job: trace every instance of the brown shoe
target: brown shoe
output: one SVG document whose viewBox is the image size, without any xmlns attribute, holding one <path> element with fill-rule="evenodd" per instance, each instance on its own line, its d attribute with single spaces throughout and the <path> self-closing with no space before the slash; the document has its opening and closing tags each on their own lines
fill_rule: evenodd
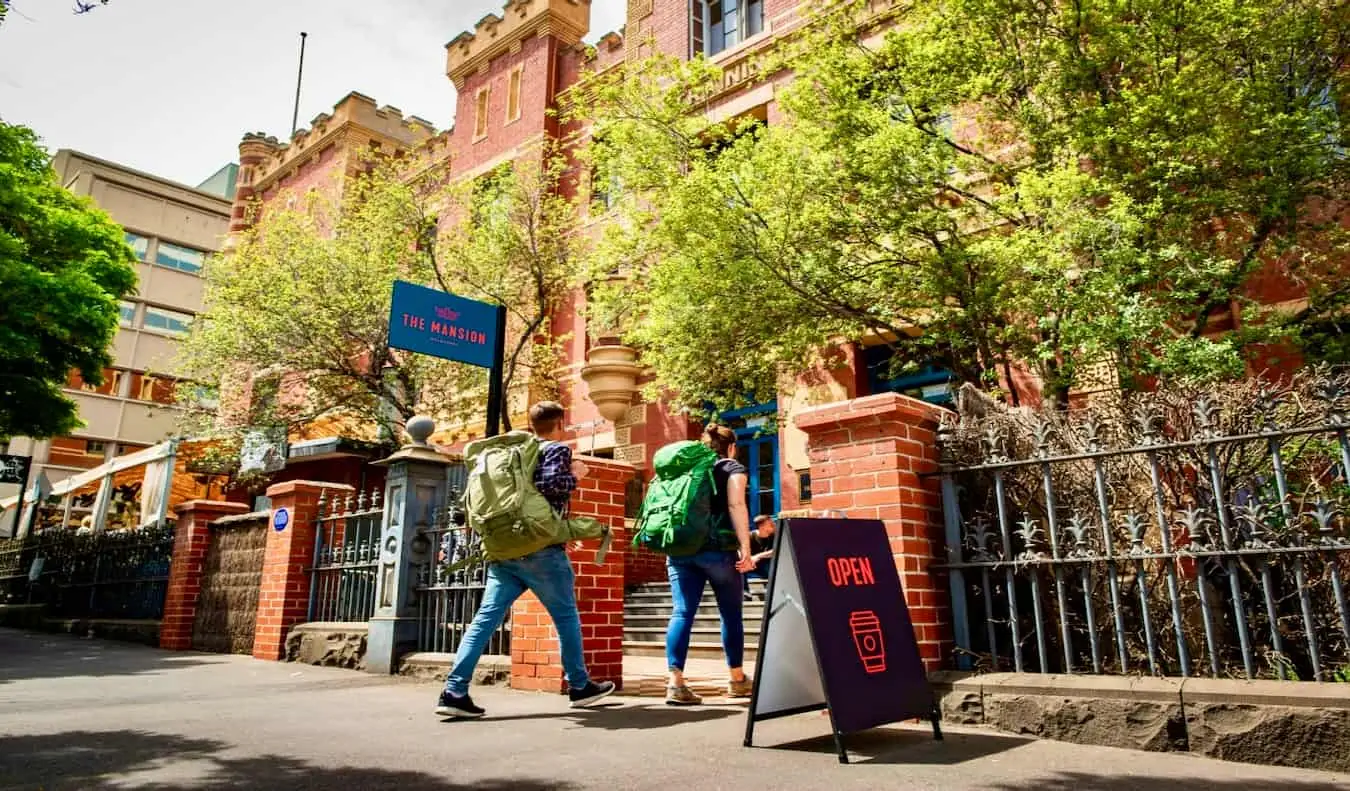
<svg viewBox="0 0 1350 791">
<path fill-rule="evenodd" d="M 729 681 L 728 690 L 729 697 L 736 698 L 741 698 L 750 697 L 753 692 L 753 685 L 752 681 L 748 676 L 739 681 L 733 679 Z"/>
<path fill-rule="evenodd" d="M 696 695 L 685 685 L 679 686 L 669 686 L 667 689 L 666 702 L 669 705 L 682 706 L 690 706 L 702 704 L 702 698 Z"/>
</svg>

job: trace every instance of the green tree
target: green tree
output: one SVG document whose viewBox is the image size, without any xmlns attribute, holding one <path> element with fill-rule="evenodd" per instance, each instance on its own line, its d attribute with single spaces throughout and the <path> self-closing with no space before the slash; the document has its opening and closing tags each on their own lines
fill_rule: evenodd
<svg viewBox="0 0 1350 791">
<path fill-rule="evenodd" d="M 135 288 L 134 254 L 126 243 L 123 229 L 85 198 L 77 197 L 59 185 L 47 154 L 30 128 L 0 123 L 0 292 L 5 298 L 0 303 L 0 439 L 19 435 L 46 437 L 65 434 L 81 426 L 76 404 L 61 393 L 71 371 L 77 370 L 84 381 L 99 385 L 110 359 L 108 349 L 119 324 L 118 300 Z"/>
<path fill-rule="evenodd" d="M 1335 225 L 1349 174 L 1345 150 L 1347 9 L 1328 0 L 1124 4 L 1110 1 L 920 0 L 895 13 L 884 36 L 865 23 L 860 3 L 828 16 L 757 64 L 761 76 L 792 69 L 795 82 L 777 92 L 782 122 L 708 121 L 704 111 L 724 79 L 714 65 L 657 58 L 591 82 L 580 95 L 577 115 L 596 119 L 591 155 L 598 177 L 625 184 L 618 222 L 595 251 L 595 276 L 630 273 L 597 290 L 592 309 L 604 321 L 619 321 L 661 380 L 689 405 L 773 394 L 783 375 L 805 371 L 832 342 L 873 333 L 893 345 L 899 370 L 939 361 L 963 379 L 991 388 L 1016 362 L 1028 363 L 1044 382 L 1047 399 L 1061 404 L 1094 364 L 1111 361 L 1125 385 L 1143 376 L 1222 376 L 1240 371 L 1244 344 L 1297 334 L 1344 304 L 1346 240 Z M 1256 331 L 1216 338 L 1205 332 L 1212 309 L 1246 300 L 1248 284 L 1263 264 L 1272 262 L 1311 286 L 1307 315 L 1258 321 Z"/>
<path fill-rule="evenodd" d="M 397 279 L 439 287 L 466 297 L 505 305 L 508 311 L 506 421 L 533 366 L 550 363 L 532 339 L 567 278 L 567 252 L 536 233 L 558 220 L 548 174 L 529 170 L 502 172 L 488 182 L 446 185 L 439 171 L 408 180 L 399 163 L 382 161 L 349 179 L 339 200 L 321 189 L 288 206 L 277 199 L 227 253 L 208 262 L 203 310 L 183 348 L 184 373 L 192 384 L 181 389 L 191 432 L 211 432 L 236 443 L 244 432 L 258 428 L 293 431 L 322 424 L 351 436 L 388 441 L 398 438 L 407 419 L 422 412 L 453 424 L 480 420 L 486 403 L 486 370 L 389 348 L 388 337 L 392 282 Z"/>
</svg>

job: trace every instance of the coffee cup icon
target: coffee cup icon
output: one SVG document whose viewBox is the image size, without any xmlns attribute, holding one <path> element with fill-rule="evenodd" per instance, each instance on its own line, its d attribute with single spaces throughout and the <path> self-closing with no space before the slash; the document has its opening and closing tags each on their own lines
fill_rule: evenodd
<svg viewBox="0 0 1350 791">
<path fill-rule="evenodd" d="M 879 619 L 873 611 L 865 610 L 851 613 L 849 623 L 857 652 L 866 672 L 870 674 L 886 672 L 886 661 L 884 639 Z"/>
</svg>

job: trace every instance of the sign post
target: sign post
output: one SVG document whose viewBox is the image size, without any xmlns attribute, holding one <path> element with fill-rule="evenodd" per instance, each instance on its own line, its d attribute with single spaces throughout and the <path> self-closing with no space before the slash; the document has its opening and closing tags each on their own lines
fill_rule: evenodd
<svg viewBox="0 0 1350 791">
<path fill-rule="evenodd" d="M 840 762 L 849 762 L 844 740 L 846 734 L 910 719 L 928 718 L 936 739 L 942 740 L 939 711 L 925 672 L 884 524 L 877 520 L 825 519 L 789 519 L 776 536 L 774 562 L 768 588 L 744 744 L 752 747 L 755 722 L 827 708 Z"/>
<path fill-rule="evenodd" d="M 487 409 L 487 436 L 494 436 L 500 432 L 503 392 L 506 307 L 463 298 L 446 292 L 403 281 L 394 281 L 388 341 L 390 347 L 489 369 L 489 401 Z"/>
</svg>

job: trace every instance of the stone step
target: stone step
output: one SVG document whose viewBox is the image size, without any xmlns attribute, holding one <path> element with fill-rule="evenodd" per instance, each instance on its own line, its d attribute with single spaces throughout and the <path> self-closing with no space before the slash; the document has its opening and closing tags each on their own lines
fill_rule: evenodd
<svg viewBox="0 0 1350 791">
<path fill-rule="evenodd" d="M 671 589 L 670 582 L 662 583 L 647 583 L 639 586 L 625 596 L 625 599 L 647 599 L 659 597 L 669 598 Z M 755 578 L 750 580 L 750 588 L 753 593 L 763 594 L 767 589 L 767 580 Z"/>
<path fill-rule="evenodd" d="M 664 640 L 630 640 L 626 638 L 623 644 L 624 655 L 665 657 L 665 647 Z M 724 660 L 724 655 L 719 643 L 691 643 L 688 658 Z M 757 654 L 757 646 L 747 642 L 744 652 L 744 665 L 752 670 Z"/>
<path fill-rule="evenodd" d="M 625 639 L 641 641 L 664 641 L 667 629 L 666 624 L 647 626 L 635 626 L 625 622 L 624 629 Z M 720 625 L 696 625 L 691 632 L 693 642 L 720 644 L 720 638 L 721 632 Z M 761 628 L 757 625 L 746 624 L 744 631 L 748 642 L 757 642 Z"/>
<path fill-rule="evenodd" d="M 673 605 L 668 602 L 662 605 L 648 604 L 627 604 L 624 609 L 626 618 L 643 617 L 656 617 L 667 618 L 673 613 Z M 742 611 L 742 615 L 745 620 L 760 620 L 763 615 L 763 602 L 744 602 Z M 714 603 L 706 602 L 696 610 L 696 617 L 719 617 L 719 611 Z"/>
<path fill-rule="evenodd" d="M 669 617 L 635 617 L 626 613 L 624 623 L 625 629 L 650 630 L 659 630 L 664 632 L 669 622 Z M 708 630 L 720 633 L 720 619 L 715 616 L 694 618 L 694 630 Z M 744 621 L 745 631 L 758 633 L 761 623 L 759 619 Z"/>
</svg>

